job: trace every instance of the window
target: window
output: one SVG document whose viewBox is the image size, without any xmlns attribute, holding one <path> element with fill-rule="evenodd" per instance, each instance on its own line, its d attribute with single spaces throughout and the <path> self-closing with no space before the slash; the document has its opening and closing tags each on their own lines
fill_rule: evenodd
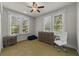
<svg viewBox="0 0 79 59">
<path fill-rule="evenodd" d="M 10 23 L 11 21 L 10 26 L 10 34 L 19 34 L 19 21 L 16 17 L 12 16 L 11 19 Z"/>
<path fill-rule="evenodd" d="M 10 15 L 10 35 L 25 34 L 29 32 L 29 25 L 30 21 L 29 23 L 29 17 L 22 17 L 24 18 L 17 16 L 17 17 L 13 15 Z"/>
<path fill-rule="evenodd" d="M 49 16 L 47 17 L 45 17 L 44 22 L 44 31 L 49 32 L 50 32 L 51 28 L 51 17 Z"/>
<path fill-rule="evenodd" d="M 62 30 L 63 25 L 62 22 L 62 14 L 59 15 L 55 16 L 54 17 L 54 31 L 57 32 L 61 32 Z"/>
<path fill-rule="evenodd" d="M 55 16 L 54 15 L 54 19 L 52 16 L 46 16 L 44 19 L 44 31 L 47 32 L 60 32 L 64 31 L 64 25 L 63 21 L 64 23 L 63 18 L 63 14 L 59 14 Z"/>
</svg>

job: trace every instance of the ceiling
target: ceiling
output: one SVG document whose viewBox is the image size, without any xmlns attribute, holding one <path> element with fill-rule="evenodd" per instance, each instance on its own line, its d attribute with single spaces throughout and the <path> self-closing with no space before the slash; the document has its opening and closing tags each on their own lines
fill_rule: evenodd
<svg viewBox="0 0 79 59">
<path fill-rule="evenodd" d="M 46 7 L 42 9 L 40 9 L 40 13 L 36 12 L 32 12 L 31 14 L 30 10 L 32 9 L 25 6 L 32 6 L 32 2 L 4 2 L 3 5 L 7 8 L 20 12 L 28 15 L 34 17 L 36 17 L 43 14 L 50 12 L 65 6 L 73 3 L 74 2 L 37 2 L 38 5 L 44 5 Z"/>
</svg>

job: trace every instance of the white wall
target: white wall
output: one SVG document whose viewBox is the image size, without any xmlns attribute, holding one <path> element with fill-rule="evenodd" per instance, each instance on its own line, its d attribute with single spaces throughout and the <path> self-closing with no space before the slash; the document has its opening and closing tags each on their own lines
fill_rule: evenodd
<svg viewBox="0 0 79 59">
<path fill-rule="evenodd" d="M 77 49 L 77 4 L 73 4 L 73 5 L 67 7 L 65 14 L 66 14 L 66 20 L 65 18 L 66 22 L 66 30 L 68 33 L 68 46 L 72 47 Z"/>
<path fill-rule="evenodd" d="M 2 9 L 3 11 L 2 7 L 3 7 L 1 3 L 0 4 L 0 51 L 1 53 L 2 45 L 2 22 L 1 24 L 2 18 Z"/>
<path fill-rule="evenodd" d="M 59 13 L 63 13 L 64 14 L 64 18 L 65 22 L 64 20 L 65 28 L 65 30 L 68 34 L 68 42 L 67 46 L 77 49 L 77 40 L 76 35 L 77 37 L 76 33 L 76 29 L 77 17 L 77 12 L 76 3 L 71 4 L 73 5 L 69 5 L 57 10 L 51 12 L 40 16 L 36 18 L 36 35 L 39 31 L 43 31 L 44 29 L 43 25 L 44 27 L 43 22 L 44 24 L 43 19 L 44 21 L 43 17 L 48 16 L 52 16 L 52 17 L 56 14 Z M 52 19 L 53 19 L 54 18 L 52 18 Z M 52 21 L 52 23 L 53 23 L 53 22 Z"/>
<path fill-rule="evenodd" d="M 1 38 L 2 40 L 1 35 L 1 12 L 0 15 L 0 53 L 1 51 Z"/>
<path fill-rule="evenodd" d="M 1 4 L 0 7 L 0 53 L 1 51 L 1 40 L 2 42 L 1 38 L 2 40 L 1 36 L 2 38 L 1 33 Z"/>
<path fill-rule="evenodd" d="M 79 3 L 77 3 L 77 40 L 78 46 L 78 50 L 77 50 L 79 54 Z"/>
</svg>

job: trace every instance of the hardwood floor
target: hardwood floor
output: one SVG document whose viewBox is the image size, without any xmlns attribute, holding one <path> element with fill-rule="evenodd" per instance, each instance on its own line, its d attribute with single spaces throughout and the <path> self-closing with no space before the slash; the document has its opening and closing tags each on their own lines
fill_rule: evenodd
<svg viewBox="0 0 79 59">
<path fill-rule="evenodd" d="M 69 48 L 67 48 L 67 52 L 65 52 L 62 50 L 61 49 L 59 53 L 57 50 L 57 48 L 55 48 L 55 47 L 45 43 L 41 42 L 37 40 L 33 40 L 31 41 L 25 40 L 27 41 L 23 41 L 18 43 L 14 45 L 3 49 L 1 53 L 1 56 L 74 56 L 78 55 L 76 50 Z"/>
</svg>

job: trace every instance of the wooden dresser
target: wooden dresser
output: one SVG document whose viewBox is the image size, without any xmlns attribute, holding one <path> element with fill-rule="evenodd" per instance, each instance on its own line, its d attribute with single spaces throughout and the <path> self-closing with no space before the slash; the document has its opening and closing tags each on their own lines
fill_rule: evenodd
<svg viewBox="0 0 79 59">
<path fill-rule="evenodd" d="M 4 37 L 3 38 L 3 46 L 4 48 L 14 44 L 17 42 L 17 36 L 6 36 Z"/>
<path fill-rule="evenodd" d="M 54 33 L 52 32 L 38 32 L 38 37 L 39 41 L 40 41 L 53 45 L 54 43 Z"/>
</svg>

